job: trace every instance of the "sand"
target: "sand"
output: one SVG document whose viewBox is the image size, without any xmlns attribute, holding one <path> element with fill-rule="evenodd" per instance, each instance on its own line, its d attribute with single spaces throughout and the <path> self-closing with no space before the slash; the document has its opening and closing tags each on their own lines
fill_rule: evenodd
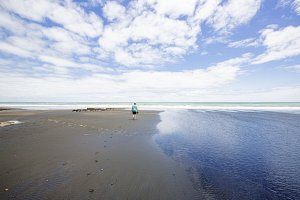
<svg viewBox="0 0 300 200">
<path fill-rule="evenodd" d="M 23 123 L 0 127 L 0 199 L 196 199 L 200 198 L 190 179 L 184 166 L 180 165 L 162 152 L 153 139 L 153 134 L 157 134 L 156 125 L 159 121 L 158 113 L 153 111 L 142 112 L 138 116 L 138 120 L 132 120 L 129 111 L 114 111 L 84 112 L 76 113 L 68 110 L 56 111 L 19 111 L 8 110 L 0 112 L 0 122 L 19 121 Z"/>
</svg>

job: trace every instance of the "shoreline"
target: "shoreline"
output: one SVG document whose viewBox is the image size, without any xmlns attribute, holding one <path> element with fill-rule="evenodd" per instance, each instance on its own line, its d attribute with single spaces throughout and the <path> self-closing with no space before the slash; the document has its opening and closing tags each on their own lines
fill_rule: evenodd
<svg viewBox="0 0 300 200">
<path fill-rule="evenodd" d="M 0 112 L 0 121 L 11 120 L 17 120 L 24 123 L 4 127 L 0 127 L 0 158 L 1 162 L 0 173 L 1 199 L 13 198 L 18 199 L 30 198 L 71 199 L 122 199 L 126 198 L 133 199 L 194 199 L 199 196 L 199 192 L 195 189 L 185 169 L 165 154 L 152 139 L 153 135 L 157 133 L 156 126 L 160 119 L 157 111 L 144 111 L 138 116 L 138 120 L 131 120 L 131 113 L 127 110 L 73 113 L 69 110 L 50 110 L 44 111 L 12 110 Z"/>
<path fill-rule="evenodd" d="M 159 111 L 172 110 L 180 110 L 184 109 L 209 111 L 213 110 L 222 111 L 266 111 L 300 111 L 300 102 L 138 102 L 139 110 Z M 131 102 L 4 102 L 0 103 L 0 112 L 1 108 L 6 109 L 14 109 L 37 110 L 85 110 L 89 109 L 93 110 L 115 109 L 119 109 L 130 110 L 131 106 Z"/>
</svg>

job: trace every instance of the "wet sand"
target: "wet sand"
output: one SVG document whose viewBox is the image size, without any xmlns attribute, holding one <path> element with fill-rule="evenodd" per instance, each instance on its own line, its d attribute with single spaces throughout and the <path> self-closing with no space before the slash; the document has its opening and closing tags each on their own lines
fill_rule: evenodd
<svg viewBox="0 0 300 200">
<path fill-rule="evenodd" d="M 0 112 L 0 122 L 15 120 L 23 123 L 8 126 L 0 127 L 0 199 L 199 199 L 198 193 L 190 180 L 184 166 L 181 166 L 169 157 L 165 155 L 153 140 L 153 135 L 157 132 L 156 125 L 159 121 L 158 113 L 153 111 L 143 112 L 138 116 L 138 120 L 132 120 L 129 111 L 114 111 L 73 113 L 69 110 L 61 111 L 17 111 L 9 110 Z"/>
</svg>

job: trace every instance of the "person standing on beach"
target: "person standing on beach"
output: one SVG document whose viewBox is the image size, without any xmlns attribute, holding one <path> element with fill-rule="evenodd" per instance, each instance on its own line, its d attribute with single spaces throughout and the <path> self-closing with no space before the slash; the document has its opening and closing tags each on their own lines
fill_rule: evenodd
<svg viewBox="0 0 300 200">
<path fill-rule="evenodd" d="M 132 108 L 133 120 L 137 119 L 138 109 L 136 104 L 135 102 L 133 106 L 132 104 Z"/>
</svg>

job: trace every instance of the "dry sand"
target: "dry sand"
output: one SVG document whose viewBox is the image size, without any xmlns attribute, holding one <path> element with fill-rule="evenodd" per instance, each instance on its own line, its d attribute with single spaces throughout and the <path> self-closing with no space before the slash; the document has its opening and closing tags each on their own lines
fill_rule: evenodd
<svg viewBox="0 0 300 200">
<path fill-rule="evenodd" d="M 180 166 L 173 160 L 164 154 L 152 139 L 153 134 L 157 132 L 156 125 L 159 121 L 158 113 L 150 111 L 140 113 L 137 120 L 132 120 L 129 111 L 114 111 L 73 113 L 66 111 L 0 111 L 0 122 L 16 120 L 24 123 L 0 127 L 0 199 L 200 199 L 189 178 L 184 166 Z"/>
</svg>

